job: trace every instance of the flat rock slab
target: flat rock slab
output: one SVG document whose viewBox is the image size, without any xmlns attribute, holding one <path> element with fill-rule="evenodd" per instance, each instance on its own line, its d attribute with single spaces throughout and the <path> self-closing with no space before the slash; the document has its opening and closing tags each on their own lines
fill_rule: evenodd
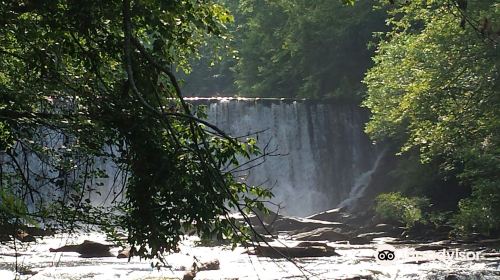
<svg viewBox="0 0 500 280">
<path fill-rule="evenodd" d="M 399 227 L 389 224 L 376 224 L 372 229 L 373 232 L 385 232 L 392 235 L 396 235 L 398 236 L 402 234 L 400 233 L 403 233 L 405 229 L 401 227 Z"/>
<path fill-rule="evenodd" d="M 500 259 L 500 252 L 496 253 L 483 253 L 482 252 L 481 257 L 486 258 Z"/>
<path fill-rule="evenodd" d="M 304 218 L 292 217 L 283 217 L 278 219 L 273 223 L 268 228 L 274 232 L 303 232 L 325 227 L 344 229 L 347 227 L 345 224 L 334 222 L 323 221 Z"/>
<path fill-rule="evenodd" d="M 491 245 L 493 244 L 498 245 L 496 244 L 500 245 L 500 238 L 496 238 L 498 239 L 484 239 L 477 242 L 480 244 L 487 245 Z"/>
<path fill-rule="evenodd" d="M 449 249 L 449 247 L 447 246 L 436 244 L 432 244 L 428 245 L 423 245 L 415 248 L 415 251 L 437 251 L 445 249 Z"/>
<path fill-rule="evenodd" d="M 318 228 L 310 231 L 297 234 L 292 236 L 293 239 L 300 241 L 328 241 L 332 242 L 341 241 L 349 241 L 351 238 L 347 234 L 341 233 L 334 229 L 329 227 L 321 227 L 323 228 Z"/>
<path fill-rule="evenodd" d="M 371 239 L 383 237 L 391 237 L 391 234 L 390 234 L 386 232 L 368 232 L 370 233 L 365 233 L 357 235 L 357 237 Z"/>
<path fill-rule="evenodd" d="M 51 248 L 48 250 L 51 252 L 74 252 L 79 253 L 81 258 L 89 258 L 110 257 L 114 257 L 114 255 L 110 253 L 110 249 L 111 245 L 103 244 L 93 241 L 85 240 L 83 243 L 75 245 L 66 245 L 55 249 Z"/>
<path fill-rule="evenodd" d="M 337 209 L 333 209 L 318 213 L 307 217 L 307 219 L 319 220 L 323 221 L 338 222 L 344 222 L 350 218 L 351 218 L 351 215 L 342 211 L 340 208 L 335 208 Z"/>
<path fill-rule="evenodd" d="M 290 258 L 313 257 L 318 257 L 339 256 L 339 254 L 335 252 L 334 248 L 326 246 L 315 246 L 301 247 L 297 246 L 293 247 L 273 246 L 273 247 L 269 246 L 259 245 L 255 247 L 255 254 L 258 256 L 274 258 Z"/>
<path fill-rule="evenodd" d="M 358 236 L 354 237 L 349 240 L 349 244 L 352 245 L 366 245 L 371 243 L 371 239 L 370 238 L 360 237 L 356 237 Z"/>
</svg>

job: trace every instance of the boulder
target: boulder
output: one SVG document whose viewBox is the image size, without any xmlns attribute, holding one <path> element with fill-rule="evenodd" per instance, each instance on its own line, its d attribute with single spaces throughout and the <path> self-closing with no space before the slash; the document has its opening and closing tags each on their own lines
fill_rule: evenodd
<svg viewBox="0 0 500 280">
<path fill-rule="evenodd" d="M 373 276 L 369 275 L 364 275 L 362 276 L 356 276 L 347 278 L 343 278 L 340 280 L 371 280 L 376 279 Z"/>
<path fill-rule="evenodd" d="M 351 239 L 347 234 L 342 233 L 335 229 L 328 227 L 320 227 L 322 228 L 317 228 L 310 231 L 305 232 L 293 235 L 292 238 L 296 240 L 303 241 L 328 241 L 332 242 L 339 241 L 347 241 Z"/>
<path fill-rule="evenodd" d="M 220 264 L 219 260 L 210 260 L 212 261 L 203 262 L 199 264 L 195 264 L 197 265 L 194 267 L 193 266 L 193 270 L 200 271 L 215 270 L 219 270 L 220 268 Z"/>
<path fill-rule="evenodd" d="M 11 241 L 12 239 L 10 235 L 6 234 L 0 234 L 0 242 L 4 242 Z"/>
<path fill-rule="evenodd" d="M 36 241 L 35 237 L 22 230 L 20 230 L 16 233 L 15 238 L 22 242 L 36 242 Z"/>
<path fill-rule="evenodd" d="M 273 236 L 261 234 L 257 235 L 256 234 L 252 234 L 251 236 L 251 240 L 254 242 L 271 242 L 275 240 L 273 237 Z"/>
<path fill-rule="evenodd" d="M 380 223 L 378 224 L 377 224 L 373 227 L 374 231 L 379 232 L 385 232 L 393 234 L 400 235 L 402 232 L 404 230 L 396 226 L 389 224 Z"/>
<path fill-rule="evenodd" d="M 389 237 L 392 235 L 386 232 L 382 231 L 380 232 L 370 232 L 357 235 L 357 237 L 364 238 L 371 240 L 375 238 L 384 237 Z"/>
<path fill-rule="evenodd" d="M 342 208 L 337 208 L 333 209 L 322 212 L 306 217 L 308 219 L 319 220 L 323 221 L 336 222 L 344 223 L 352 217 L 352 215 L 348 213 L 342 211 Z"/>
<path fill-rule="evenodd" d="M 241 223 L 245 223 L 249 222 L 256 231 L 261 234 L 269 234 L 268 231 L 269 225 L 273 223 L 278 219 L 282 217 L 280 214 L 270 211 L 270 213 L 266 214 L 261 211 L 255 210 L 255 214 L 251 214 L 247 215 L 248 221 L 244 219 L 242 215 L 240 213 L 234 214 L 231 216 L 234 218 L 239 222 Z"/>
<path fill-rule="evenodd" d="M 317 241 L 305 241 L 298 243 L 295 247 L 309 247 L 314 246 L 325 247 L 329 247 L 327 242 Z"/>
<path fill-rule="evenodd" d="M 345 229 L 347 226 L 341 223 L 324 221 L 303 218 L 293 217 L 281 217 L 271 224 L 269 228 L 274 232 L 301 232 L 310 231 L 315 229 L 328 227 L 332 228 Z"/>
<path fill-rule="evenodd" d="M 349 244 L 352 245 L 365 245 L 370 244 L 371 240 L 371 239 L 364 237 L 359 237 L 357 236 L 350 239 L 349 240 Z"/>
<path fill-rule="evenodd" d="M 258 236 L 255 235 L 255 234 L 251 234 L 253 235 L 250 235 L 251 239 L 250 241 L 243 242 L 242 245 L 247 248 L 250 247 L 254 246 L 255 243 L 263 242 L 264 243 L 270 243 L 275 241 L 276 239 L 271 236 L 267 235 L 263 235 L 261 234 Z"/>
<path fill-rule="evenodd" d="M 263 211 L 255 210 L 256 215 L 251 215 L 250 218 L 252 224 L 256 225 L 264 223 L 266 225 L 272 224 L 275 221 L 279 218 L 283 216 L 279 214 L 272 211 L 269 211 L 268 215 L 262 212 Z"/>
<path fill-rule="evenodd" d="M 111 245 L 102 244 L 94 241 L 85 240 L 83 243 L 75 245 L 68 245 L 60 247 L 55 249 L 51 248 L 48 250 L 51 252 L 76 252 L 80 254 L 80 257 L 86 258 L 101 257 L 113 257 L 109 250 L 110 250 Z"/>
<path fill-rule="evenodd" d="M 185 273 L 182 279 L 185 280 L 193 280 L 196 276 L 196 272 L 194 271 L 189 271 Z"/>
<path fill-rule="evenodd" d="M 7 224 L 2 226 L 0 230 L 0 242 L 5 241 L 11 241 L 12 237 L 22 242 L 36 242 L 35 236 L 47 236 L 52 235 L 55 233 L 48 229 L 42 229 L 40 228 L 21 225 L 19 227 Z"/>
<path fill-rule="evenodd" d="M 210 261 L 198 263 L 194 262 L 191 267 L 191 270 L 186 272 L 183 277 L 183 280 L 193 280 L 196 276 L 199 271 L 218 270 L 220 269 L 220 264 L 219 260 L 215 259 Z"/>
<path fill-rule="evenodd" d="M 49 229 L 44 229 L 36 227 L 31 227 L 29 226 L 25 228 L 25 231 L 29 234 L 33 236 L 43 236 L 41 237 L 48 236 L 52 236 L 55 234 L 53 230 Z"/>
<path fill-rule="evenodd" d="M 500 252 L 490 252 L 486 253 L 481 253 L 481 258 L 485 258 L 500 259 Z"/>
<path fill-rule="evenodd" d="M 483 239 L 478 241 L 479 244 L 486 245 L 499 245 L 500 243 L 500 238 L 496 238 L 498 239 Z"/>
<path fill-rule="evenodd" d="M 127 258 L 127 259 L 133 256 L 133 254 L 131 248 L 132 247 L 127 247 L 123 249 L 118 252 L 117 258 Z"/>
</svg>

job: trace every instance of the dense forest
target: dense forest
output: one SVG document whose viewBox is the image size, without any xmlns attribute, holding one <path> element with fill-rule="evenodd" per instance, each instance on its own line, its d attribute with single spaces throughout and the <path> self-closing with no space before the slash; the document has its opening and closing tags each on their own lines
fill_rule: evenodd
<svg viewBox="0 0 500 280">
<path fill-rule="evenodd" d="M 458 209 L 451 209 L 450 221 L 458 232 L 474 232 L 486 234 L 497 234 L 500 229 L 500 105 L 499 67 L 500 63 L 500 3 L 496 1 L 414 1 L 389 10 L 388 21 L 392 30 L 380 36 L 375 57 L 375 65 L 367 72 L 364 82 L 367 86 L 367 94 L 363 103 L 372 113 L 372 117 L 366 128 L 369 135 L 377 141 L 391 140 L 404 153 L 416 153 L 425 166 L 434 166 L 440 178 L 447 181 L 446 190 L 433 200 L 438 208 L 440 202 L 453 201 L 453 194 L 465 189 L 464 198 L 456 201 Z M 419 183 L 414 185 L 424 195 L 432 195 L 435 189 Z"/>
<path fill-rule="evenodd" d="M 344 5 L 341 1 L 319 1 L 274 1 L 222 1 L 234 15 L 235 21 L 230 27 L 228 51 L 225 56 L 219 54 L 220 63 L 206 55 L 204 59 L 194 62 L 193 71 L 186 79 L 186 94 L 198 96 L 233 96 L 319 98 L 343 97 L 351 100 L 360 98 L 365 90 L 361 82 L 365 72 L 372 63 L 371 58 L 374 48 L 367 48 L 373 33 L 386 30 L 384 8 L 375 8 L 375 2 L 362 1 L 353 6 Z M 206 53 L 210 54 L 210 49 L 206 48 Z"/>
<path fill-rule="evenodd" d="M 206 121 L 206 112 L 185 102 L 183 95 L 210 96 L 289 97 L 352 102 L 369 110 L 372 114 L 365 130 L 373 141 L 390 146 L 399 159 L 385 194 L 380 195 L 375 206 L 378 215 L 412 227 L 419 224 L 450 225 L 456 234 L 499 235 L 500 225 L 500 0 L 353 1 L 259 0 L 112 1 L 85 0 L 29 1 L 0 1 L 0 224 L 5 231 L 31 224 L 75 229 L 90 224 L 103 229 L 113 238 L 119 230 L 128 232 L 127 242 L 136 246 L 138 255 L 151 258 L 176 251 L 183 234 L 191 230 L 206 238 L 227 238 L 239 243 L 250 238 L 249 229 L 230 215 L 235 210 L 245 217 L 257 209 L 266 212 L 264 201 L 272 197 L 271 192 L 263 187 L 249 186 L 237 180 L 229 168 L 264 155 L 253 138 L 232 138 Z M 89 197 L 99 191 L 99 180 L 108 176 L 97 162 L 107 162 L 128 175 L 111 196 L 125 193 L 125 198 L 105 207 L 94 205 Z"/>
</svg>

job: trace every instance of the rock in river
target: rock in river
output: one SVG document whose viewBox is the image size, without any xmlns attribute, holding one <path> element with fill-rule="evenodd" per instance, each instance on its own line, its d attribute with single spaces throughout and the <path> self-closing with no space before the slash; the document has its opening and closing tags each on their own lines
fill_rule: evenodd
<svg viewBox="0 0 500 280">
<path fill-rule="evenodd" d="M 328 227 L 322 227 L 309 231 L 293 235 L 292 238 L 296 240 L 303 241 L 328 241 L 332 242 L 339 241 L 347 241 L 351 238 L 346 234 L 340 232 L 336 229 Z"/>
<path fill-rule="evenodd" d="M 55 249 L 51 248 L 48 250 L 51 252 L 76 252 L 80 254 L 80 257 L 86 258 L 99 257 L 113 257 L 109 250 L 110 250 L 111 245 L 102 244 L 94 241 L 85 240 L 83 243 L 75 245 L 68 245 L 60 247 Z"/>
<path fill-rule="evenodd" d="M 291 247 L 277 246 L 257 245 L 255 248 L 255 254 L 259 256 L 265 257 L 276 258 L 290 258 L 313 257 L 320 257 L 335 256 L 339 256 L 339 254 L 335 252 L 334 248 L 327 246 L 299 246 Z"/>
</svg>

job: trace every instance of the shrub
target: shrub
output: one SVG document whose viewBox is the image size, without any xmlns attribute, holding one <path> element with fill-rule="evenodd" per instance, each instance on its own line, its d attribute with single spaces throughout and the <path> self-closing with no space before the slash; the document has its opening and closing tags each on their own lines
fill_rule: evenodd
<svg viewBox="0 0 500 280">
<path fill-rule="evenodd" d="M 500 197 L 498 185 L 493 182 L 486 180 L 484 180 L 473 187 L 473 192 L 471 198 L 464 199 L 459 202 L 459 210 L 453 220 L 456 232 L 460 234 L 479 233 L 486 235 L 491 235 L 500 230 Z"/>
<path fill-rule="evenodd" d="M 379 194 L 376 199 L 376 204 L 375 211 L 381 218 L 392 221 L 403 223 L 407 228 L 411 228 L 418 222 L 425 223 L 424 214 L 423 209 L 429 205 L 429 199 L 422 197 L 407 197 L 398 192 Z"/>
<path fill-rule="evenodd" d="M 435 211 L 427 214 L 427 219 L 429 223 L 437 229 L 438 228 L 445 225 L 449 225 L 449 222 L 451 218 L 454 213 L 451 211 Z"/>
</svg>

